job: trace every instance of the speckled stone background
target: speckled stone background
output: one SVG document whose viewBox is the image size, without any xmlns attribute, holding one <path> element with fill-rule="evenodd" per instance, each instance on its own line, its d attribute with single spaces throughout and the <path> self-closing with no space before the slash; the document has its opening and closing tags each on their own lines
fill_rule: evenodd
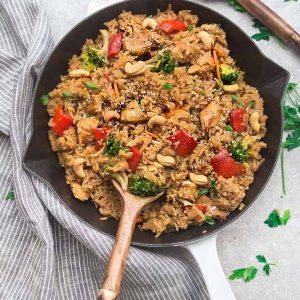
<svg viewBox="0 0 300 300">
<path fill-rule="evenodd" d="M 259 271 L 256 278 L 251 282 L 233 281 L 229 282 L 238 300 L 260 299 L 265 300 L 295 300 L 300 299 L 300 149 L 285 154 L 285 159 L 287 186 L 287 195 L 282 198 L 280 161 L 278 162 L 272 177 L 264 191 L 254 205 L 240 218 L 219 234 L 218 241 L 218 252 L 226 275 L 230 274 L 233 269 L 257 264 L 255 256 L 263 253 L 271 262 L 276 262 L 276 266 L 272 268 L 271 276 L 267 277 L 263 272 Z M 44 4 L 47 13 L 54 38 L 56 43 L 76 23 L 86 16 L 89 0 L 45 0 Z M 256 43 L 266 55 L 288 70 L 291 75 L 291 81 L 300 83 L 300 51 L 294 51 L 288 48 L 282 49 L 274 38 L 269 41 L 263 41 Z M 234 21 L 251 36 L 258 30 L 252 27 L 252 17 L 246 13 L 242 14 L 233 10 L 228 4 L 226 0 L 215 0 L 205 1 L 198 1 L 220 12 Z M 292 0 L 288 2 L 281 0 L 268 0 L 264 2 L 273 9 L 300 32 L 300 2 Z M 287 225 L 272 229 L 266 226 L 263 222 L 274 208 L 284 209 L 291 208 L 292 217 Z M 109 2 L 106 0 L 101 0 L 101 2 Z"/>
</svg>

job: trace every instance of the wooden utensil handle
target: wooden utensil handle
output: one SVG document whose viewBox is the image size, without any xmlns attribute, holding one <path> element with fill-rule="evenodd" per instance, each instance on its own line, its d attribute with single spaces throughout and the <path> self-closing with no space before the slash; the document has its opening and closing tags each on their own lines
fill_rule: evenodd
<svg viewBox="0 0 300 300">
<path fill-rule="evenodd" d="M 284 42 L 293 46 L 300 49 L 300 35 L 293 28 L 271 9 L 259 0 L 237 0 L 247 11 L 260 21 L 273 32 L 281 38 Z"/>
<path fill-rule="evenodd" d="M 140 205 L 135 205 L 132 203 L 127 204 L 125 200 L 123 213 L 120 221 L 116 237 L 115 242 L 106 272 L 103 284 L 98 296 L 98 299 L 105 300 L 111 300 L 115 299 L 119 291 L 121 283 L 122 275 L 124 270 L 130 244 L 135 226 L 137 214 L 138 214 L 141 208 Z"/>
</svg>

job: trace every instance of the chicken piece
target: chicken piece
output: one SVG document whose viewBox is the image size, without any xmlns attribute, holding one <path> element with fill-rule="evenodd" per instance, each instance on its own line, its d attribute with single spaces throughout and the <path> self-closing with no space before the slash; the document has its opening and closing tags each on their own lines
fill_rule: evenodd
<svg viewBox="0 0 300 300">
<path fill-rule="evenodd" d="M 85 191 L 81 185 L 77 183 L 71 183 L 71 187 L 74 197 L 82 201 L 85 201 L 89 199 L 90 195 L 87 191 Z"/>
<path fill-rule="evenodd" d="M 124 38 L 123 43 L 124 46 L 126 50 L 130 52 L 130 54 L 138 56 L 142 55 L 149 52 L 151 48 L 152 44 L 152 43 L 149 38 L 149 34 L 146 30 L 137 34 L 128 36 L 129 37 Z"/>
<path fill-rule="evenodd" d="M 221 113 L 221 109 L 220 105 L 214 102 L 210 102 L 200 113 L 200 119 L 202 126 L 203 129 L 207 129 L 213 127 L 219 122 Z"/>
<path fill-rule="evenodd" d="M 77 123 L 77 127 L 79 143 L 80 144 L 87 142 L 93 135 L 93 131 L 95 127 L 96 128 L 98 124 L 98 120 L 96 118 L 92 117 L 88 118 L 86 118 L 81 120 Z"/>
<path fill-rule="evenodd" d="M 197 195 L 197 186 L 193 183 L 190 181 L 187 180 L 183 182 L 181 187 L 178 192 L 178 196 L 184 199 L 190 200 L 194 202 Z"/>
</svg>

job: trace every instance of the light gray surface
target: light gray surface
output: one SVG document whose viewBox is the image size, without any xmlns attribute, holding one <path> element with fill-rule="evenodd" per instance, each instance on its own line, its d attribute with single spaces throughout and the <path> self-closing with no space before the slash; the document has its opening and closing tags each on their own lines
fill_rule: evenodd
<svg viewBox="0 0 300 300">
<path fill-rule="evenodd" d="M 234 292 L 238 300 L 259 299 L 269 300 L 274 299 L 278 300 L 285 299 L 300 299 L 300 221 L 300 182 L 299 178 L 300 172 L 300 149 L 299 149 L 285 155 L 285 159 L 287 183 L 287 195 L 282 198 L 280 162 L 279 161 L 273 175 L 266 188 L 254 205 L 240 218 L 221 233 L 218 239 L 218 251 L 225 272 L 228 276 L 233 269 L 257 264 L 255 256 L 262 253 L 271 261 L 276 263 L 269 278 L 264 275 L 260 268 L 256 279 L 249 283 L 238 281 L 230 282 Z M 46 0 L 45 5 L 52 31 L 56 42 L 74 25 L 86 15 L 89 0 Z M 272 39 L 268 42 L 262 41 L 257 43 L 266 55 L 288 70 L 291 75 L 291 81 L 300 83 L 300 52 L 293 51 L 287 48 L 283 49 L 279 47 L 276 40 Z M 249 15 L 236 12 L 224 1 L 219 0 L 205 1 L 200 2 L 220 12 L 234 21 L 250 35 L 258 31 L 251 27 L 252 23 Z M 269 5 L 300 32 L 300 3 L 295 1 L 285 2 L 281 0 L 269 0 L 264 2 Z M 292 217 L 287 226 L 271 229 L 263 223 L 271 211 L 276 208 L 283 209 L 291 208 Z"/>
</svg>

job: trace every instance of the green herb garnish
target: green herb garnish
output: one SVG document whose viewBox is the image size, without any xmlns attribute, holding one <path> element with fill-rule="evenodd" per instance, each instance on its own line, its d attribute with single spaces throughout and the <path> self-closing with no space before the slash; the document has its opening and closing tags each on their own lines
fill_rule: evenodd
<svg viewBox="0 0 300 300">
<path fill-rule="evenodd" d="M 257 255 L 256 257 L 258 261 L 258 262 L 263 263 L 264 263 L 263 271 L 269 276 L 269 275 L 271 271 L 270 265 L 271 267 L 271 265 L 275 265 L 274 263 L 270 263 L 266 260 L 265 256 L 261 255 Z"/>
<path fill-rule="evenodd" d="M 282 217 L 280 215 L 280 211 L 278 210 L 274 210 L 269 214 L 268 219 L 263 222 L 269 226 L 269 227 L 273 228 L 277 227 L 281 225 L 286 225 L 291 216 L 290 210 L 288 209 L 286 210 L 285 210 Z"/>
<path fill-rule="evenodd" d="M 232 132 L 233 130 L 233 129 L 231 125 L 227 125 L 224 127 L 226 131 Z"/>
<path fill-rule="evenodd" d="M 189 31 L 193 30 L 193 25 L 192 27 L 191 25 L 187 27 L 188 32 Z"/>
<path fill-rule="evenodd" d="M 12 191 L 8 192 L 8 194 L 6 196 L 5 200 L 14 200 L 15 198 L 14 193 L 15 192 Z"/>
<path fill-rule="evenodd" d="M 49 95 L 47 93 L 46 95 L 42 95 L 40 98 L 40 100 L 41 104 L 46 105 L 47 105 L 50 99 Z"/>
<path fill-rule="evenodd" d="M 96 84 L 95 84 L 91 82 L 84 82 L 85 86 L 90 89 L 97 90 L 99 89 Z"/>
<path fill-rule="evenodd" d="M 255 100 L 250 100 L 248 103 L 248 104 L 251 109 L 255 109 L 256 104 Z"/>
<path fill-rule="evenodd" d="M 168 90 L 172 90 L 174 88 L 171 84 L 165 83 L 167 84 L 163 84 L 163 87 Z"/>
<path fill-rule="evenodd" d="M 257 268 L 253 266 L 250 267 L 233 270 L 231 275 L 229 277 L 230 280 L 241 279 L 241 278 L 246 282 L 248 282 L 254 279 L 257 273 Z"/>
<path fill-rule="evenodd" d="M 111 135 L 109 135 L 106 141 L 104 149 L 104 154 L 107 154 L 111 156 L 114 156 L 118 154 L 121 148 L 121 146 L 120 142 L 115 136 Z"/>
<path fill-rule="evenodd" d="M 209 194 L 210 190 L 211 189 L 205 188 L 201 190 L 198 192 L 198 197 L 204 196 L 208 194 Z"/>
<path fill-rule="evenodd" d="M 210 225 L 214 225 L 215 223 L 214 219 L 209 216 L 205 216 L 205 222 L 209 224 Z"/>
<path fill-rule="evenodd" d="M 245 10 L 236 0 L 228 0 L 228 2 L 230 5 L 231 6 L 232 6 L 234 10 L 242 13 L 246 11 Z"/>
<path fill-rule="evenodd" d="M 64 98 L 68 98 L 73 100 L 77 100 L 77 97 L 72 94 L 68 92 L 63 92 L 62 95 Z"/>
<path fill-rule="evenodd" d="M 232 95 L 231 99 L 232 97 L 232 102 L 235 103 L 236 103 L 236 105 L 240 108 L 244 107 L 243 106 L 243 104 L 238 100 L 238 96 L 234 95 Z"/>
<path fill-rule="evenodd" d="M 257 19 L 253 19 L 253 27 L 258 29 L 259 31 L 259 33 L 257 33 L 251 36 L 251 38 L 257 41 L 259 41 L 264 40 L 269 41 L 270 37 L 272 36 L 276 39 L 278 40 L 280 46 L 284 49 L 285 45 L 281 39 L 276 35 L 274 34 L 266 27 L 259 21 Z"/>
<path fill-rule="evenodd" d="M 161 188 L 156 184 L 142 177 L 134 177 L 130 182 L 129 187 L 132 194 L 137 195 L 141 197 L 153 196 L 156 195 L 161 192 Z"/>
<path fill-rule="evenodd" d="M 218 193 L 216 187 L 216 181 L 215 179 L 211 181 L 211 185 L 210 190 L 212 191 L 213 195 L 214 198 L 218 198 Z"/>
</svg>

